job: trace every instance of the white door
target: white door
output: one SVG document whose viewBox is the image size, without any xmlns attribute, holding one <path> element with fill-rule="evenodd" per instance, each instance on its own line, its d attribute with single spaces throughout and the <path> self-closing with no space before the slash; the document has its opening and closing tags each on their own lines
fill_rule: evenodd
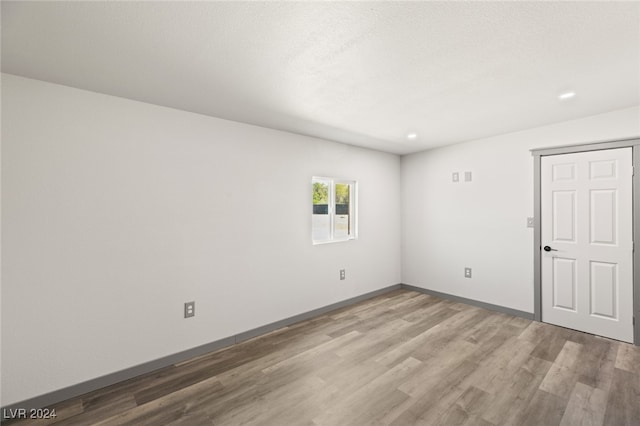
<svg viewBox="0 0 640 426">
<path fill-rule="evenodd" d="M 549 323 L 627 342 L 633 342 L 633 252 L 632 229 L 632 148 L 623 148 L 541 157 L 541 214 L 542 320 Z"/>
</svg>

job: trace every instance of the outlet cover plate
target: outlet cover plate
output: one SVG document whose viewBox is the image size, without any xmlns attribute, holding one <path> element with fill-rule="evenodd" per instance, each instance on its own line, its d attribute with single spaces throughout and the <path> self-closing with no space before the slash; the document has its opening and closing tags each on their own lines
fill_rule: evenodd
<svg viewBox="0 0 640 426">
<path fill-rule="evenodd" d="M 453 172 L 452 175 L 452 182 L 456 183 L 459 182 L 459 172 Z"/>
<path fill-rule="evenodd" d="M 191 301 L 193 302 L 185 302 L 184 307 L 184 318 L 188 318 L 196 316 L 195 315 L 195 301 Z"/>
<path fill-rule="evenodd" d="M 464 272 L 465 278 L 472 278 L 472 269 L 468 267 L 465 267 Z"/>
<path fill-rule="evenodd" d="M 340 280 L 345 280 L 346 278 L 346 271 L 345 269 L 341 269 L 340 272 Z"/>
</svg>

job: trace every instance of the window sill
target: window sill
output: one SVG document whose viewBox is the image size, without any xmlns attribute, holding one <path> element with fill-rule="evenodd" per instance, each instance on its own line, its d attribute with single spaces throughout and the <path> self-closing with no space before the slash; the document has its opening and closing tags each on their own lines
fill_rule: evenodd
<svg viewBox="0 0 640 426">
<path fill-rule="evenodd" d="M 352 241 L 357 239 L 357 237 L 349 237 L 351 238 L 340 239 L 321 241 L 312 241 L 312 245 L 321 245 L 328 244 L 345 242 Z"/>
</svg>

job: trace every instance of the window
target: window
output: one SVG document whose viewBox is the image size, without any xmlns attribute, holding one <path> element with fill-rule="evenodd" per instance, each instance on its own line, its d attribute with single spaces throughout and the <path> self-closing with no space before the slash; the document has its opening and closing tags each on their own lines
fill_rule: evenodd
<svg viewBox="0 0 640 426">
<path fill-rule="evenodd" d="M 314 244 L 355 239 L 357 234 L 356 221 L 356 181 L 319 177 L 312 177 L 313 202 L 312 225 L 312 239 Z"/>
</svg>

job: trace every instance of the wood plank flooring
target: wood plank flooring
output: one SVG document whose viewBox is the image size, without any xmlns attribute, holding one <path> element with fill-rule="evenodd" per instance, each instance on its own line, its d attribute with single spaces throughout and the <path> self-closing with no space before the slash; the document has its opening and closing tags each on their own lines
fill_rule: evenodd
<svg viewBox="0 0 640 426">
<path fill-rule="evenodd" d="M 640 348 L 619 342 L 405 290 L 399 290 L 278 330 L 267 335 L 54 405 L 58 415 L 55 424 L 68 425 L 316 425 L 546 425 L 640 425 Z M 16 422 L 11 424 L 48 424 L 41 420 Z"/>
</svg>

